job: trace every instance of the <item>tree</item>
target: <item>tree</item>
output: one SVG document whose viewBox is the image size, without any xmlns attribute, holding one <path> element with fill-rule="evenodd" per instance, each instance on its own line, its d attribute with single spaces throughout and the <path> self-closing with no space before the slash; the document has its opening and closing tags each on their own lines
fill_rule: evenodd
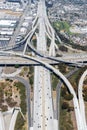
<svg viewBox="0 0 87 130">
<path fill-rule="evenodd" d="M 68 109 L 69 108 L 69 104 L 67 102 L 63 102 L 62 105 L 62 109 Z"/>
<path fill-rule="evenodd" d="M 68 88 L 64 87 L 61 89 L 61 95 L 63 98 L 65 94 L 66 96 L 67 89 Z"/>
<path fill-rule="evenodd" d="M 66 65 L 62 63 L 59 63 L 58 65 L 59 69 L 62 73 L 66 73 Z"/>
</svg>

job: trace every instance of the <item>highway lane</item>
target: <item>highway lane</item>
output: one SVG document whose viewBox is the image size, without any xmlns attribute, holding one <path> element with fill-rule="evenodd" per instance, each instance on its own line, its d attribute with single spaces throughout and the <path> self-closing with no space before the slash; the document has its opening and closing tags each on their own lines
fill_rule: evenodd
<svg viewBox="0 0 87 130">
<path fill-rule="evenodd" d="M 35 76 L 34 94 L 34 98 L 35 98 L 34 102 L 35 106 L 34 113 L 34 129 L 38 129 L 37 126 L 40 128 L 42 128 L 42 130 L 44 129 L 49 130 L 53 129 L 51 125 L 52 123 L 53 125 L 53 114 L 52 99 L 51 90 L 50 83 L 50 79 L 49 75 L 50 76 L 47 70 L 42 67 L 35 67 L 35 70 L 38 76 L 39 77 Z M 38 98 L 38 102 L 37 100 Z M 37 120 L 38 118 L 38 122 Z"/>
<path fill-rule="evenodd" d="M 85 110 L 86 112 L 85 107 L 83 96 L 83 83 L 85 79 L 85 78 L 87 75 L 87 70 L 85 70 L 81 77 L 79 81 L 78 90 L 79 104 L 80 108 L 80 112 L 83 120 L 84 126 L 84 130 L 87 130 L 86 116 Z"/>
<path fill-rule="evenodd" d="M 6 130 L 5 125 L 5 124 L 2 112 L 0 110 L 0 130 Z"/>
<path fill-rule="evenodd" d="M 17 117 L 18 114 L 20 110 L 20 108 L 14 108 L 14 112 L 13 112 L 10 124 L 9 129 L 10 130 L 14 130 Z"/>
<path fill-rule="evenodd" d="M 50 128 L 47 128 L 51 130 L 52 129 L 52 125 L 49 125 L 53 123 L 53 129 L 57 130 L 57 128 L 54 123 L 55 123 L 54 120 L 54 111 L 53 107 L 54 109 L 53 105 L 53 101 L 52 98 L 53 100 L 52 95 L 51 81 L 50 77 L 49 70 L 45 70 L 45 74 L 46 72 L 45 76 L 46 74 L 48 78 L 46 80 L 46 85 L 44 86 L 47 86 L 45 92 L 46 96 L 46 100 L 47 106 L 46 104 L 48 110 L 49 109 L 51 110 L 47 111 L 46 109 L 48 120 L 49 118 L 50 122 L 47 121 L 48 127 Z M 56 123 L 57 125 L 59 124 L 57 123 Z M 48 72 L 47 73 L 47 71 L 48 71 Z M 48 96 L 47 97 L 47 95 L 48 95 Z M 49 101 L 49 102 L 48 103 L 48 101 Z M 49 124 L 48 125 L 48 123 L 49 123 Z"/>
<path fill-rule="evenodd" d="M 24 46 L 23 54 L 25 54 L 28 43 L 29 43 L 38 25 L 38 23 L 35 25 L 35 27 L 28 33 L 28 35 L 24 38 L 25 39 L 17 44 L 20 44 L 22 42 L 26 41 L 25 46 Z M 27 40 L 27 41 L 26 41 Z"/>
<path fill-rule="evenodd" d="M 48 69 L 48 72 L 45 68 L 41 67 L 35 67 L 35 71 L 34 76 L 35 74 L 34 78 L 35 76 L 34 83 L 34 100 L 35 98 L 34 103 L 34 122 L 33 129 L 38 130 L 38 129 L 45 130 L 53 130 L 53 129 L 57 130 L 54 125 L 54 119 L 52 101 L 51 88 L 50 77 L 50 73 Z M 39 4 L 38 7 L 38 12 L 39 14 L 38 19 L 38 23 L 39 33 L 36 34 L 37 38 L 37 51 L 43 51 L 45 53 L 47 52 L 46 37 L 46 33 L 44 19 L 43 6 Z M 38 80 L 37 78 L 38 75 Z M 41 10 L 41 14 L 40 12 Z M 37 101 L 38 99 L 38 103 Z"/>
<path fill-rule="evenodd" d="M 46 71 L 43 67 L 35 67 L 35 73 L 33 73 L 37 76 L 38 74 L 38 81 L 36 77 L 34 80 L 35 80 L 34 88 L 37 88 L 34 91 L 34 100 L 35 98 L 34 105 L 34 122 L 33 129 L 39 130 L 37 129 L 41 128 L 43 130 L 53 130 L 53 125 L 54 127 L 53 120 L 53 116 L 52 101 L 51 94 L 49 98 L 48 95 L 49 97 L 49 93 L 46 92 L 48 92 L 46 88 L 47 86 L 49 90 L 50 93 L 51 89 L 51 84 L 49 83 L 50 79 L 50 73 Z M 39 29 L 39 34 L 37 34 L 37 50 L 43 51 L 43 49 L 45 53 L 47 48 L 46 47 L 45 31 L 44 24 L 42 17 L 40 17 L 38 21 L 39 21 L 40 25 L 39 24 L 40 31 Z M 38 102 L 36 101 L 37 99 L 38 101 Z M 40 44 L 41 43 L 43 44 Z"/>
<path fill-rule="evenodd" d="M 33 108 L 33 129 L 35 127 L 36 128 L 37 127 L 37 124 L 36 124 L 37 122 L 36 122 L 38 120 L 38 117 L 37 117 L 40 112 L 38 113 L 38 105 L 34 105 L 37 104 L 39 101 L 38 101 L 39 100 L 38 87 L 39 87 L 39 82 L 38 81 L 39 81 L 39 72 L 37 73 L 37 67 L 34 69 L 34 73 L 36 73 L 36 74 L 34 74 L 34 78 L 35 80 L 34 80 L 34 101 L 33 102 L 34 103 L 33 106 L 35 106 L 35 108 Z M 38 74 L 38 77 L 37 74 Z M 37 99 L 38 99 L 38 100 Z"/>
</svg>

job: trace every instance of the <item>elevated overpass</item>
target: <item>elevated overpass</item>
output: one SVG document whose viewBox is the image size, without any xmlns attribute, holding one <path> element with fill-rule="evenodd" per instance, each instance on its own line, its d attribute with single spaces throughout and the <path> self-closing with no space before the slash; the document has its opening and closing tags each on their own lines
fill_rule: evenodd
<svg viewBox="0 0 87 130">
<path fill-rule="evenodd" d="M 37 66 L 42 64 L 36 62 L 36 61 L 25 58 L 19 57 L 15 56 L 17 57 L 13 56 L 9 56 L 8 58 L 8 54 L 7 56 L 0 56 L 0 66 L 13 66 L 17 64 L 17 65 L 24 66 L 33 66 L 31 65 Z M 56 61 L 51 61 L 53 60 L 43 58 L 43 62 L 44 61 L 52 65 L 55 65 L 59 63 Z M 39 57 L 38 59 L 40 59 Z"/>
<path fill-rule="evenodd" d="M 64 63 L 71 66 L 79 66 L 77 67 L 86 66 L 87 64 L 87 56 L 86 54 L 84 55 L 79 54 L 79 55 L 61 56 L 63 57 L 41 57 L 31 56 L 34 58 L 38 58 L 36 59 L 41 60 L 51 65 L 58 65 L 60 63 Z M 32 66 L 32 65 L 36 66 L 40 65 L 39 66 L 42 64 L 35 62 L 37 61 L 33 60 L 22 57 L 22 55 L 21 53 L 18 54 L 21 55 L 21 56 L 14 55 L 19 53 L 14 52 L 10 52 L 10 51 L 8 52 L 4 51 L 6 52 L 2 51 L 1 53 L 3 54 L 0 56 L 0 66 L 13 66 L 17 64 L 21 66 Z"/>
</svg>

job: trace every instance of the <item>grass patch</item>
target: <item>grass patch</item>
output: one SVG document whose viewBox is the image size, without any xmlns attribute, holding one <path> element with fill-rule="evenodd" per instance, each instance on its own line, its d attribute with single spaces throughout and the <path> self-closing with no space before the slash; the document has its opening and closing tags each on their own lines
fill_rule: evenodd
<svg viewBox="0 0 87 130">
<path fill-rule="evenodd" d="M 60 31 L 67 32 L 69 34 L 67 35 L 72 35 L 74 33 L 70 32 L 69 28 L 70 30 L 70 24 L 66 21 L 58 21 L 53 23 L 54 28 L 58 28 L 56 29 Z"/>
<path fill-rule="evenodd" d="M 52 74 L 52 86 L 53 90 L 56 90 L 56 87 L 58 83 L 58 77 L 56 77 L 56 76 Z"/>
</svg>

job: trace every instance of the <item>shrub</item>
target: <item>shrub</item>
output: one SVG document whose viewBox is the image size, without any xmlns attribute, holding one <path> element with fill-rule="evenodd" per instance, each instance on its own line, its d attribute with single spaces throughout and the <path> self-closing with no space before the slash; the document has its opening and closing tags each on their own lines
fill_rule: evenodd
<svg viewBox="0 0 87 130">
<path fill-rule="evenodd" d="M 8 106 L 6 105 L 2 105 L 1 107 L 2 111 L 7 111 L 8 110 Z"/>
<path fill-rule="evenodd" d="M 73 99 L 73 95 L 71 94 L 66 94 L 65 96 L 64 94 L 64 99 L 68 100 L 72 100 Z"/>
<path fill-rule="evenodd" d="M 17 64 L 15 64 L 15 68 L 19 68 L 19 65 Z"/>
<path fill-rule="evenodd" d="M 69 107 L 68 110 L 68 112 L 74 111 L 74 107 Z"/>
<path fill-rule="evenodd" d="M 61 46 L 60 45 L 59 50 L 67 52 L 68 50 L 65 46 Z"/>
<path fill-rule="evenodd" d="M 87 94 L 84 95 L 84 100 L 87 101 Z"/>
</svg>

